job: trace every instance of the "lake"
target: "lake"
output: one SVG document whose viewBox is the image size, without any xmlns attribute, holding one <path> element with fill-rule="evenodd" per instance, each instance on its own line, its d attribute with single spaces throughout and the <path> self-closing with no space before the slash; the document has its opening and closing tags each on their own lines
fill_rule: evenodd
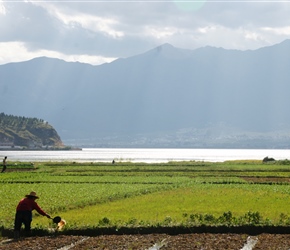
<svg viewBox="0 0 290 250">
<path fill-rule="evenodd" d="M 87 162 L 112 162 L 113 158 L 116 162 L 123 161 L 153 163 L 173 161 L 198 161 L 221 162 L 229 160 L 239 160 L 248 159 L 261 160 L 266 156 L 271 157 L 277 160 L 290 159 L 290 150 L 286 149 L 186 149 L 142 148 L 83 148 L 82 150 L 74 151 L 0 151 L 0 157 L 8 156 L 8 160 L 15 161 L 24 161 L 28 162 L 41 161 L 64 161 Z"/>
</svg>

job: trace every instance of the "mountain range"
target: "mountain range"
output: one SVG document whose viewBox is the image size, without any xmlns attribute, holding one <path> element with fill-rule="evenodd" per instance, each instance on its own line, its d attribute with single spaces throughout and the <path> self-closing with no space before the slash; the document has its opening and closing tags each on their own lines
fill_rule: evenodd
<svg viewBox="0 0 290 250">
<path fill-rule="evenodd" d="M 75 62 L 67 62 L 57 59 L 42 57 L 22 62 L 0 65 L 0 100 L 1 112 L 18 116 L 35 117 L 48 121 L 56 130 L 65 144 L 92 147 L 191 147 L 254 148 L 288 148 L 290 144 L 290 118 L 288 109 L 290 105 L 290 39 L 278 44 L 254 50 L 242 51 L 211 47 L 204 47 L 193 50 L 181 49 L 168 44 L 164 44 L 142 54 L 127 58 L 121 58 L 109 63 L 96 66 Z"/>
</svg>

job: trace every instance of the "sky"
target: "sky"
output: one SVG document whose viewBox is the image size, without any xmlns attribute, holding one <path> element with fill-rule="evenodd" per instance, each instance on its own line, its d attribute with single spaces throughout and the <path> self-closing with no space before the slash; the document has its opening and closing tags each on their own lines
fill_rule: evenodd
<svg viewBox="0 0 290 250">
<path fill-rule="evenodd" d="M 37 57 L 44 56 L 62 59 L 66 61 L 77 61 L 97 65 L 112 61 L 118 58 L 125 58 L 140 54 L 163 44 L 168 43 L 178 48 L 195 49 L 206 46 L 221 47 L 226 49 L 253 50 L 279 43 L 290 38 L 290 0 L 281 1 L 243 0 L 149 0 L 140 1 L 130 0 L 125 1 L 119 0 L 59 0 L 39 1 L 21 0 L 0 0 L 0 64 L 24 61 Z"/>
</svg>

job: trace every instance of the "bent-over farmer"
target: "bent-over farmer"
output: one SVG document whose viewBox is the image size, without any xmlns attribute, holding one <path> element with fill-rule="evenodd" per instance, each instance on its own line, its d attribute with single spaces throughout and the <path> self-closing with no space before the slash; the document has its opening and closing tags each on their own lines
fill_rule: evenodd
<svg viewBox="0 0 290 250">
<path fill-rule="evenodd" d="M 4 173 L 6 171 L 7 165 L 6 166 L 7 162 L 7 156 L 5 156 L 3 160 L 3 167 L 1 173 Z"/>
<path fill-rule="evenodd" d="M 36 194 L 37 193 L 33 191 L 29 193 L 31 194 L 26 195 L 25 198 L 21 199 L 17 206 L 14 224 L 14 237 L 15 239 L 19 238 L 20 234 L 20 230 L 23 222 L 25 228 L 25 232 L 26 236 L 29 236 L 30 234 L 32 218 L 32 211 L 35 210 L 40 214 L 47 217 L 47 218 L 51 218 L 50 215 L 43 211 L 36 202 L 35 200 L 39 198 Z"/>
</svg>

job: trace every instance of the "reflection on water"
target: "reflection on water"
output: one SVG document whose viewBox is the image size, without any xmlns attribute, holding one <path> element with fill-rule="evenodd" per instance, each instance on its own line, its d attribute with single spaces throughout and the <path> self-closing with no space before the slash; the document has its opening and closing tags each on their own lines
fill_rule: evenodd
<svg viewBox="0 0 290 250">
<path fill-rule="evenodd" d="M 290 158 L 290 150 L 252 149 L 150 149 L 146 148 L 142 149 L 130 148 L 84 148 L 83 150 L 71 151 L 0 151 L 2 156 L 8 156 L 8 160 L 15 161 L 26 161 L 30 162 L 37 161 L 65 161 L 88 162 L 112 162 L 113 159 L 116 162 L 128 162 L 126 161 L 135 162 L 145 162 L 149 163 L 156 162 L 181 161 L 187 161 L 191 160 L 196 161 L 201 161 L 220 162 L 228 160 L 253 159 L 261 160 L 266 156 L 271 157 L 277 160 L 286 159 Z"/>
</svg>

